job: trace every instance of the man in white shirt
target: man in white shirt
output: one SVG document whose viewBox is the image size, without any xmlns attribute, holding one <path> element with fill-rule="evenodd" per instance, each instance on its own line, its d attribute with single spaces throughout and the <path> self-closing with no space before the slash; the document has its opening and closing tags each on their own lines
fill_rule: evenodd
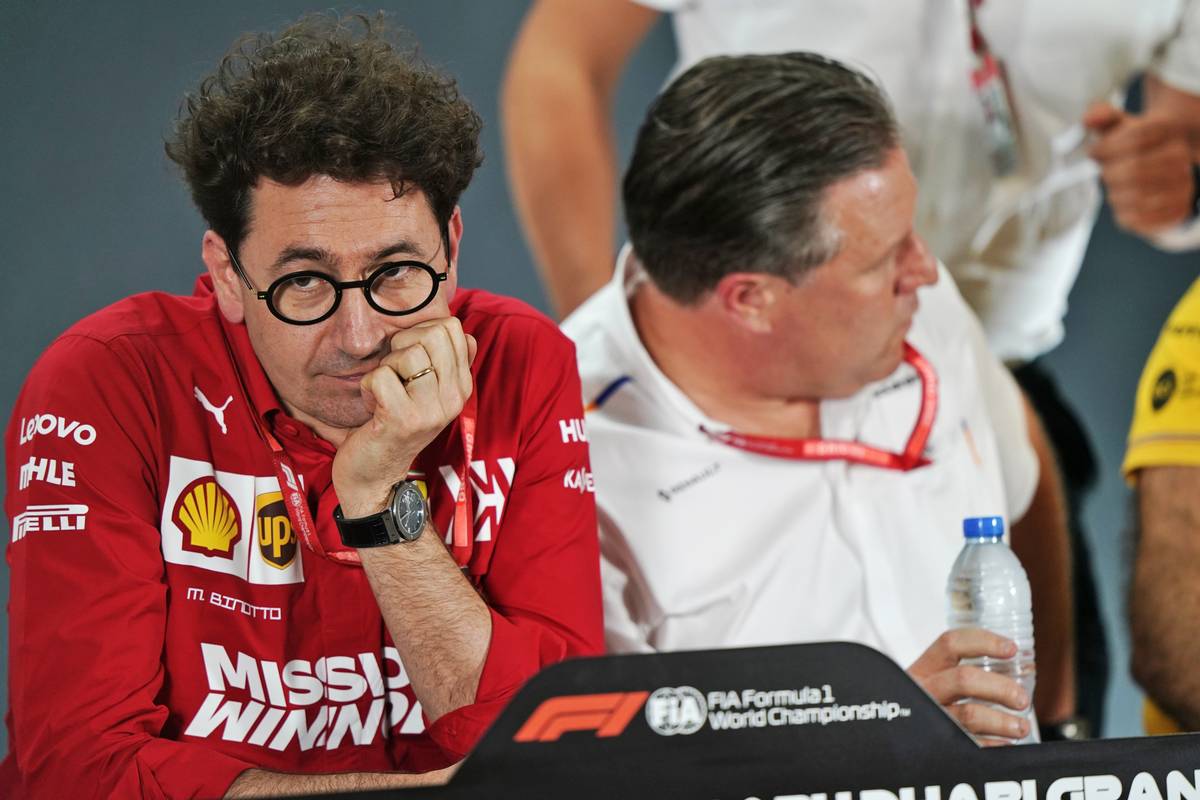
<svg viewBox="0 0 1200 800">
<path fill-rule="evenodd" d="M 869 79 L 819 55 L 797 54 L 708 59 L 684 73 L 656 101 L 643 124 L 623 189 L 632 247 L 619 258 L 616 276 L 563 324 L 578 350 L 600 518 L 607 642 L 614 650 L 645 651 L 842 639 L 868 643 L 907 665 L 939 701 L 951 702 L 946 685 L 978 671 L 947 662 L 943 641 L 936 670 L 926 649 L 945 626 L 945 581 L 960 546 L 962 518 L 997 514 L 1012 520 L 1012 544 L 1029 572 L 1034 595 L 1039 671 L 1037 710 L 1044 723 L 1070 715 L 1073 705 L 1070 605 L 1065 526 L 1053 460 L 1008 371 L 989 352 L 980 326 L 913 228 L 917 189 L 886 99 Z M 969 706 L 982 733 L 1011 736 L 1011 717 Z"/>
<path fill-rule="evenodd" d="M 877 78 L 894 104 L 906 152 L 920 187 L 914 223 L 980 318 L 992 350 L 1011 368 L 1037 411 L 1060 460 L 1072 523 L 1081 713 L 1099 728 L 1109 665 L 1082 522 L 1082 501 L 1096 480 L 1097 466 L 1086 431 L 1037 359 L 1061 342 L 1069 292 L 1081 266 L 1104 184 L 1117 224 L 1167 249 L 1200 246 L 1195 173 L 1200 137 L 1200 0 L 811 0 L 540 0 L 532 6 L 511 57 L 502 104 L 510 175 L 522 221 L 558 313 L 567 314 L 611 277 L 615 174 L 609 108 L 622 68 L 661 12 L 670 12 L 679 54 L 677 72 L 710 55 L 811 50 L 854 64 Z M 1146 70 L 1144 114 L 1119 111 L 1127 83 Z"/>
</svg>

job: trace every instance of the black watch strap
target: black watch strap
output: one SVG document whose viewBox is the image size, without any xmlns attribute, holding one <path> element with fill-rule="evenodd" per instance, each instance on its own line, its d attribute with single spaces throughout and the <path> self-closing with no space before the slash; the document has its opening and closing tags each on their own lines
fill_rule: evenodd
<svg viewBox="0 0 1200 800">
<path fill-rule="evenodd" d="M 334 510 L 333 515 L 343 544 L 349 547 L 360 548 L 385 546 L 398 543 L 403 540 L 398 535 L 393 538 L 388 526 L 385 522 L 384 516 L 391 513 L 390 508 L 380 513 L 361 518 L 345 518 L 339 504 Z"/>
</svg>

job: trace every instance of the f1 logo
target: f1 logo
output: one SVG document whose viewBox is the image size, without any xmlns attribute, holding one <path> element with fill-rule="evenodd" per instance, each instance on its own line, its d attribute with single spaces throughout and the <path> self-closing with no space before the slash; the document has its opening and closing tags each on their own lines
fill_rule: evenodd
<svg viewBox="0 0 1200 800">
<path fill-rule="evenodd" d="M 556 741 L 565 732 L 594 730 L 597 737 L 613 737 L 621 734 L 643 705 L 650 692 L 644 691 L 554 697 L 543 701 L 513 737 L 516 742 L 545 742 Z"/>
</svg>

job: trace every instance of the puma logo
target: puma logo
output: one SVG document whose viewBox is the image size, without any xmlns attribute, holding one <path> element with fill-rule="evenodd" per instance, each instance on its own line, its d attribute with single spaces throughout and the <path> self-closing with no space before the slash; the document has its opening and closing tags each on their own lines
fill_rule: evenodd
<svg viewBox="0 0 1200 800">
<path fill-rule="evenodd" d="M 213 405 L 199 388 L 194 386 L 194 395 L 204 409 L 212 413 L 223 434 L 227 434 L 227 428 L 223 414 L 232 401 L 232 396 L 228 397 L 222 406 L 216 407 Z"/>
</svg>

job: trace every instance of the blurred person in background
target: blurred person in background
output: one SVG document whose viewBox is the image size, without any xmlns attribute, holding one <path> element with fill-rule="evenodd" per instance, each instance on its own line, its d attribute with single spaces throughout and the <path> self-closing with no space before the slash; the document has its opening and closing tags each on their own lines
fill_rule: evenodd
<svg viewBox="0 0 1200 800">
<path fill-rule="evenodd" d="M 1081 502 L 1097 476 L 1088 435 L 1038 358 L 1061 342 L 1069 292 L 1080 267 L 1098 208 L 1102 180 L 1119 225 L 1163 247 L 1180 249 L 1200 244 L 1196 208 L 1195 142 L 1200 130 L 1200 3 L 1193 0 L 1104 0 L 1082 4 L 1063 0 L 904 0 L 900 2 L 763 0 L 536 1 L 510 56 L 502 103 L 510 178 L 525 232 L 557 312 L 565 316 L 611 276 L 616 198 L 610 107 L 623 66 L 661 12 L 671 11 L 679 54 L 677 72 L 709 55 L 810 50 L 862 67 L 880 81 L 895 107 L 908 160 L 920 186 L 914 223 L 981 320 L 992 350 L 1011 368 L 1040 416 L 1062 467 L 1071 523 L 1081 714 L 1094 731 L 1100 727 L 1109 662 L 1091 565 L 1081 525 Z M 1145 69 L 1145 112 L 1132 115 L 1121 110 L 1123 89 Z M 1076 721 L 1060 732 L 1071 736 L 1086 729 Z"/>
<path fill-rule="evenodd" d="M 1200 678 L 1195 667 L 1200 661 L 1200 638 L 1196 634 L 1197 613 L 1200 609 L 1200 580 L 1196 579 L 1200 556 L 1200 280 L 1196 281 L 1180 301 L 1162 329 L 1139 382 L 1123 472 L 1136 491 L 1136 556 L 1130 598 L 1133 674 L 1150 697 L 1145 709 L 1145 729 L 1150 734 L 1200 730 Z"/>
</svg>

